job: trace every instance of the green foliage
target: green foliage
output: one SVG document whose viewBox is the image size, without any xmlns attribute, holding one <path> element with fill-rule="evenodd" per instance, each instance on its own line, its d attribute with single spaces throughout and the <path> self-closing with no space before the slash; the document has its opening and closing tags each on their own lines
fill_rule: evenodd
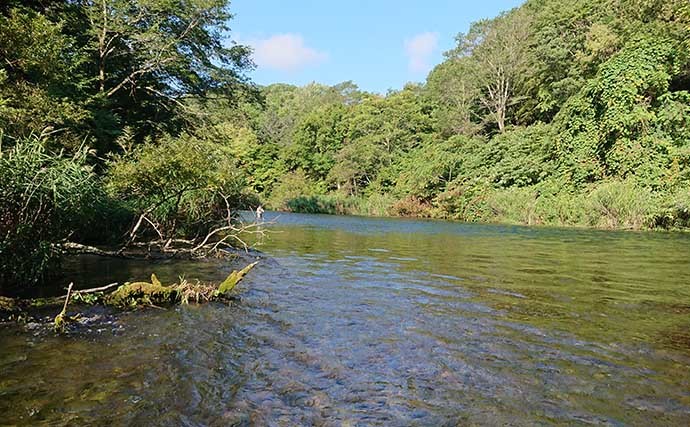
<svg viewBox="0 0 690 427">
<path fill-rule="evenodd" d="M 528 49 L 529 30 L 532 25 L 532 16 L 524 9 L 515 9 L 492 20 L 484 20 L 474 23 L 467 34 L 459 34 L 457 38 L 458 46 L 446 55 L 452 58 L 468 58 L 471 65 L 464 68 L 470 72 L 462 77 L 469 83 L 472 79 L 478 88 L 475 103 L 483 113 L 483 119 L 485 123 L 495 124 L 501 133 L 505 131 L 506 125 L 512 121 L 511 113 L 524 99 L 518 95 L 524 84 L 531 53 Z"/>
<path fill-rule="evenodd" d="M 627 177 L 634 174 L 646 163 L 655 162 L 657 168 L 667 167 L 659 156 L 665 156 L 667 151 L 651 136 L 657 120 L 656 108 L 660 100 L 664 102 L 664 93 L 668 91 L 675 67 L 674 60 L 674 45 L 667 40 L 656 38 L 641 38 L 632 41 L 609 61 L 602 65 L 597 76 L 586 84 L 580 93 L 572 98 L 556 119 L 559 127 L 562 131 L 558 147 L 563 160 L 563 170 L 576 182 L 591 182 L 609 176 Z"/>
<path fill-rule="evenodd" d="M 532 191 L 536 198 L 536 215 L 538 224 L 562 226 L 583 226 L 587 225 L 588 214 L 587 199 L 587 195 L 580 189 L 574 187 L 568 182 L 561 177 L 552 177 L 534 186 L 526 189 Z"/>
<path fill-rule="evenodd" d="M 514 187 L 503 190 L 489 192 L 487 202 L 492 212 L 493 222 L 500 222 L 518 224 L 532 225 L 541 224 L 542 221 L 537 212 L 538 198 L 538 194 L 534 188 L 518 187 Z"/>
<path fill-rule="evenodd" d="M 295 128 L 292 138 L 292 144 L 286 148 L 283 161 L 288 170 L 302 169 L 312 180 L 324 180 L 335 163 L 335 154 L 340 148 L 345 138 L 347 128 L 344 121 L 345 107 L 341 105 L 335 105 L 312 111 L 302 119 Z"/>
<path fill-rule="evenodd" d="M 494 214 L 488 202 L 488 197 L 492 190 L 491 186 L 486 182 L 478 180 L 470 180 L 464 181 L 458 180 L 449 185 L 445 192 L 439 194 L 435 200 L 435 204 L 440 211 L 439 215 L 446 218 L 470 222 L 490 222 Z"/>
<path fill-rule="evenodd" d="M 192 236 L 214 227 L 234 214 L 235 210 L 248 203 L 243 172 L 238 167 L 235 155 L 238 146 L 188 134 L 184 134 L 179 137 L 164 137 L 157 144 L 149 143 L 136 147 L 131 153 L 115 156 L 109 164 L 107 188 L 112 197 L 122 200 L 135 212 L 147 215 L 157 226 L 157 230 L 164 236 Z"/>
<path fill-rule="evenodd" d="M 433 114 L 438 132 L 445 138 L 460 134 L 470 136 L 476 134 L 482 127 L 476 122 L 480 113 L 477 109 L 477 101 L 480 95 L 481 88 L 477 80 L 468 78 L 476 73 L 477 65 L 468 57 L 455 58 L 454 57 L 443 62 L 433 69 L 427 79 L 426 90 L 429 101 L 434 107 Z"/>
<path fill-rule="evenodd" d="M 340 195 L 316 195 L 312 196 L 301 196 L 291 199 L 287 203 L 288 211 L 302 213 L 314 213 L 338 215 L 349 215 L 358 213 L 358 200 L 354 198 Z"/>
<path fill-rule="evenodd" d="M 379 216 L 396 215 L 400 214 L 394 210 L 398 201 L 392 195 L 373 193 L 367 197 L 346 195 L 341 193 L 334 193 L 325 195 L 299 196 L 292 198 L 286 202 L 286 210 L 299 213 L 325 214 L 338 215 Z"/>
<path fill-rule="evenodd" d="M 267 201 L 267 205 L 271 208 L 279 210 L 286 210 L 289 208 L 288 203 L 292 200 L 301 197 L 308 197 L 317 195 L 321 195 L 325 192 L 318 184 L 310 180 L 302 170 L 298 170 L 284 175 L 280 181 L 273 189 Z"/>
<path fill-rule="evenodd" d="M 401 158 L 399 172 L 399 176 L 395 190 L 397 194 L 408 195 L 425 200 L 429 200 L 441 191 L 461 173 L 464 157 L 460 152 L 465 148 L 457 142 L 459 138 L 446 141 L 432 142 L 411 151 Z"/>
<path fill-rule="evenodd" d="M 529 127 L 523 128 L 515 128 L 493 138 L 485 148 L 483 161 L 487 168 L 487 178 L 497 186 L 502 187 L 523 187 L 539 183 L 553 173 L 554 165 L 553 141 L 554 137 L 552 128 L 547 125 L 537 123 Z"/>
<path fill-rule="evenodd" d="M 94 225 L 98 215 L 97 209 L 103 196 L 98 180 L 90 167 L 86 165 L 87 151 L 82 150 L 72 157 L 62 157 L 46 149 L 46 141 L 35 138 L 18 141 L 13 147 L 0 151 L 0 199 L 4 201 L 0 206 L 0 284 L 13 286 L 36 284 L 56 262 L 58 254 L 53 245 L 71 236 L 77 231 Z"/>
<path fill-rule="evenodd" d="M 62 130 L 88 118 L 88 113 L 78 100 L 74 98 L 78 91 L 74 80 L 79 78 L 78 68 L 82 61 L 81 57 L 70 52 L 74 42 L 73 38 L 63 33 L 64 25 L 60 22 L 53 22 L 44 15 L 31 10 L 22 9 L 12 9 L 5 15 L 0 14 L 0 56 L 4 59 L 0 71 L 0 121 L 0 127 L 7 136 L 22 137 L 27 138 L 31 135 L 57 129 Z M 71 139 L 77 139 L 73 134 Z"/>
<path fill-rule="evenodd" d="M 141 143 L 148 136 L 157 136 L 164 132 L 179 132 L 184 118 L 190 112 L 181 100 L 193 95 L 219 94 L 233 96 L 247 92 L 245 70 L 252 68 L 248 47 L 224 42 L 229 20 L 228 0 L 193 0 L 187 1 L 149 0 L 133 3 L 125 0 L 73 1 L 60 0 L 48 2 L 12 2 L 0 11 L 0 55 L 6 76 L 4 84 L 0 83 L 0 97 L 5 100 L 0 109 L 0 125 L 9 136 L 18 137 L 49 130 L 61 132 L 61 138 L 56 141 L 73 150 L 85 140 L 102 155 L 118 148 L 113 142 L 127 127 Z"/>
<path fill-rule="evenodd" d="M 591 192 L 588 198 L 589 212 L 589 223 L 594 226 L 605 228 L 618 228 L 639 229 L 647 225 L 650 208 L 653 202 L 651 193 L 646 189 L 638 187 L 633 182 L 619 181 L 612 181 L 600 184 Z"/>
<path fill-rule="evenodd" d="M 685 229 L 690 228 L 690 191 L 686 189 L 682 189 L 673 194 L 653 213 L 651 222 L 654 227 L 666 229 Z"/>
</svg>

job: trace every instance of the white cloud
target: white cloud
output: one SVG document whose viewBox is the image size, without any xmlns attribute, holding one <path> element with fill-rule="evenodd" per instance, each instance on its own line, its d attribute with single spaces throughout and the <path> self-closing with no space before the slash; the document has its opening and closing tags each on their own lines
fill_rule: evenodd
<svg viewBox="0 0 690 427">
<path fill-rule="evenodd" d="M 254 53 L 253 57 L 255 62 L 259 67 L 263 67 L 285 71 L 295 71 L 309 65 L 314 65 L 324 61 L 328 58 L 326 53 L 310 47 L 306 46 L 302 35 L 286 33 L 272 36 L 264 39 L 249 41 L 249 43 L 254 49 Z"/>
<path fill-rule="evenodd" d="M 431 56 L 437 48 L 439 35 L 434 32 L 426 32 L 415 35 L 411 38 L 405 40 L 404 45 L 406 54 L 408 58 L 408 67 L 411 72 L 418 73 L 426 72 L 430 67 Z"/>
</svg>

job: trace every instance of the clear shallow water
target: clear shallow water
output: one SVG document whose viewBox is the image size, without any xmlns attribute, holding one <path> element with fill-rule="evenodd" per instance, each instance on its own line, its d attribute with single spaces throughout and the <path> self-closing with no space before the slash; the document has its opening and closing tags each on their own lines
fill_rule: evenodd
<svg viewBox="0 0 690 427">
<path fill-rule="evenodd" d="M 164 311 L 152 310 L 119 315 L 115 326 L 61 338 L 5 325 L 0 332 L 0 424 L 31 425 L 474 425 L 690 425 L 690 235 L 604 232 L 473 225 L 439 222 L 283 214 L 272 228 L 276 232 L 259 247 L 267 256 L 243 282 L 243 299 L 235 305 L 186 306 Z M 210 263 L 119 264 L 86 258 L 67 268 L 85 282 L 97 283 L 146 277 L 152 270 L 170 279 L 179 274 L 206 279 L 220 279 L 235 266 Z"/>
</svg>

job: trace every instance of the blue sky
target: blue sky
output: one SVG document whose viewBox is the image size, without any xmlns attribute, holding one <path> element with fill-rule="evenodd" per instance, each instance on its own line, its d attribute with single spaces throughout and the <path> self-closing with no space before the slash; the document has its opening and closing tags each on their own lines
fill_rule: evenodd
<svg viewBox="0 0 690 427">
<path fill-rule="evenodd" d="M 458 0 L 395 1 L 391 0 L 320 0 L 233 0 L 230 7 L 236 18 L 231 22 L 232 38 L 241 43 L 253 46 L 257 69 L 251 73 L 252 80 L 260 84 L 282 82 L 302 85 L 313 81 L 331 85 L 352 79 L 363 90 L 385 93 L 389 89 L 399 89 L 407 82 L 424 80 L 429 70 L 443 59 L 443 52 L 452 48 L 457 33 L 467 31 L 471 22 L 491 17 L 521 4 L 523 0 L 488 0 L 480 1 Z"/>
</svg>

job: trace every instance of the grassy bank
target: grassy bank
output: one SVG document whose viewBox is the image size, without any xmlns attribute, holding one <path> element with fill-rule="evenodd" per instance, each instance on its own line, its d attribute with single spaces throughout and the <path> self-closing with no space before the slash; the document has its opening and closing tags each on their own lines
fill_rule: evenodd
<svg viewBox="0 0 690 427">
<path fill-rule="evenodd" d="M 559 187 L 547 184 L 523 188 L 495 189 L 478 186 L 461 188 L 442 194 L 430 201 L 412 197 L 397 199 L 389 195 L 372 195 L 368 197 L 358 197 L 335 194 L 324 194 L 292 197 L 277 204 L 269 205 L 272 209 L 301 213 L 318 213 L 322 214 L 429 218 L 455 220 L 466 222 L 499 223 L 525 225 L 567 226 L 606 229 L 642 230 L 647 229 L 690 230 L 690 190 L 683 189 L 670 193 L 657 192 L 638 186 L 631 181 L 615 181 L 600 182 L 582 191 L 564 191 Z"/>
</svg>

